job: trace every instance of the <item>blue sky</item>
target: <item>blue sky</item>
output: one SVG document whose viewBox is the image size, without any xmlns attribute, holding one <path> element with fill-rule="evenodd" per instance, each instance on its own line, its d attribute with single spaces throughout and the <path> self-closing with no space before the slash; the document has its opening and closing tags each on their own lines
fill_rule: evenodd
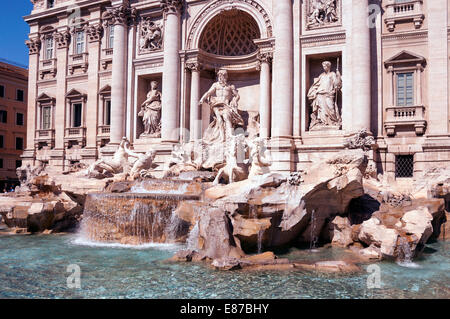
<svg viewBox="0 0 450 319">
<path fill-rule="evenodd" d="M 27 24 L 23 19 L 23 16 L 29 15 L 32 9 L 32 4 L 30 0 L 2 0 L 2 4 L 0 14 L 0 58 L 5 59 L 28 66 L 28 49 L 24 42 L 28 38 L 29 28 Z"/>
</svg>

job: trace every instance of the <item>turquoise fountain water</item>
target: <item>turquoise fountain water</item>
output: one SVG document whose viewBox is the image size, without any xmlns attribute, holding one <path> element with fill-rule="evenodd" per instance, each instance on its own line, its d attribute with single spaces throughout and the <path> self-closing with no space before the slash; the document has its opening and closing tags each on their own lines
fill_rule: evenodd
<svg viewBox="0 0 450 319">
<path fill-rule="evenodd" d="M 0 236 L 0 298 L 450 298 L 450 279 L 448 273 L 450 267 L 449 242 L 441 242 L 429 245 L 423 256 L 415 261 L 417 268 L 409 268 L 390 262 L 377 263 L 381 270 L 381 289 L 368 289 L 366 284 L 369 273 L 365 271 L 354 275 L 329 275 L 297 271 L 265 271 L 261 272 L 249 271 L 216 271 L 202 264 L 165 262 L 174 252 L 183 247 L 171 244 L 148 244 L 137 247 L 115 244 L 103 244 L 80 241 L 77 235 L 26 235 L 22 236 Z M 81 289 L 72 289 L 67 287 L 67 266 L 77 264 L 81 269 Z M 333 259 L 344 254 L 340 249 L 322 249 L 313 255 L 315 259 Z M 281 256 L 297 260 L 308 260 L 312 256 L 307 250 L 290 249 Z"/>
</svg>

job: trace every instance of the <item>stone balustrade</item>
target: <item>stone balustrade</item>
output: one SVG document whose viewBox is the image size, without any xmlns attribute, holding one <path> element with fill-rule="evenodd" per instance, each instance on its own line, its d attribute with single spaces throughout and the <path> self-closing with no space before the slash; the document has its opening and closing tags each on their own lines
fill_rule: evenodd
<svg viewBox="0 0 450 319">
<path fill-rule="evenodd" d="M 386 15 L 385 22 L 388 29 L 392 33 L 395 29 L 395 25 L 400 22 L 405 22 L 412 21 L 416 29 L 419 29 L 422 25 L 425 17 L 423 9 L 423 0 L 412 0 L 407 2 L 397 3 L 390 3 L 386 5 Z"/>
</svg>

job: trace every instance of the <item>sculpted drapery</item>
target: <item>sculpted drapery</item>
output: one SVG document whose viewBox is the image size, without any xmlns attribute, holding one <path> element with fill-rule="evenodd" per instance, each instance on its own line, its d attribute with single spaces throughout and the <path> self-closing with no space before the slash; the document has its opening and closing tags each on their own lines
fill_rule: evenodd
<svg viewBox="0 0 450 319">
<path fill-rule="evenodd" d="M 307 96 L 311 103 L 312 110 L 310 126 L 311 130 L 326 126 L 336 127 L 340 127 L 342 122 L 338 107 L 336 98 L 339 91 L 342 87 L 342 81 L 340 71 L 332 72 L 331 69 L 331 64 L 328 60 L 322 63 L 324 71 L 314 82 L 309 91 Z"/>
</svg>

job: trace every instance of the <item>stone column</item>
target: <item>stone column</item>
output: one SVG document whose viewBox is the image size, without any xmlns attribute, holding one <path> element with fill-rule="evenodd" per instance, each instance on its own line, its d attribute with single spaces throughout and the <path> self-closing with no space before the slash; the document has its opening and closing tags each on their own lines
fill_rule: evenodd
<svg viewBox="0 0 450 319">
<path fill-rule="evenodd" d="M 352 27 L 351 31 L 352 67 L 352 71 L 351 75 L 352 81 L 352 106 L 347 106 L 353 113 L 353 121 L 351 129 L 356 130 L 367 128 L 369 131 L 371 127 L 371 67 L 370 30 L 368 24 L 368 0 L 352 0 Z"/>
<path fill-rule="evenodd" d="M 171 142 L 178 142 L 180 133 L 179 124 L 179 101 L 180 71 L 181 70 L 179 53 L 180 47 L 180 17 L 183 0 L 161 0 L 161 6 L 164 11 L 165 16 L 164 35 L 164 62 L 162 84 L 162 107 L 161 122 L 162 126 L 161 133 L 162 141 Z"/>
<path fill-rule="evenodd" d="M 84 158 L 95 160 L 97 153 L 97 129 L 99 113 L 99 100 L 98 96 L 99 84 L 99 76 L 98 72 L 99 68 L 100 54 L 101 42 L 103 31 L 103 27 L 98 23 L 89 26 L 87 30 L 88 41 L 89 43 L 88 50 L 89 54 L 88 81 L 88 87 L 86 108 L 85 112 L 86 116 L 86 150 L 83 155 Z"/>
<path fill-rule="evenodd" d="M 36 112 L 37 84 L 37 80 L 39 65 L 39 55 L 41 44 L 40 38 L 31 38 L 25 42 L 29 49 L 29 67 L 28 90 L 27 122 L 27 133 L 26 148 L 22 156 L 24 163 L 29 163 L 34 165 L 35 153 L 35 146 L 34 141 L 36 133 L 36 124 L 39 120 L 39 118 L 36 118 Z"/>
<path fill-rule="evenodd" d="M 127 5 L 121 4 L 122 5 L 109 9 L 107 13 L 107 24 L 114 24 L 114 30 L 113 56 L 112 69 L 111 98 L 111 121 L 110 144 L 114 145 L 118 145 L 125 133 L 125 105 L 126 101 L 125 94 L 127 76 L 126 75 L 127 70 L 126 66 L 127 44 L 127 24 L 131 9 Z"/>
<path fill-rule="evenodd" d="M 190 141 L 195 141 L 201 139 L 201 128 L 200 109 L 199 102 L 201 97 L 200 94 L 200 66 L 198 62 L 194 63 L 188 63 L 187 66 L 188 69 L 191 70 L 191 83 L 190 106 Z"/>
<path fill-rule="evenodd" d="M 428 49 L 430 53 L 427 61 L 428 83 L 428 99 L 426 111 L 428 115 L 427 134 L 429 138 L 437 138 L 448 137 L 449 129 L 449 102 L 448 83 L 449 75 L 448 68 L 449 52 L 447 40 L 448 8 L 448 1 L 444 0 L 436 0 L 431 3 L 428 2 L 426 17 L 429 21 L 428 26 Z"/>
<path fill-rule="evenodd" d="M 292 0 L 273 0 L 272 2 L 274 13 L 274 24 L 275 46 L 273 57 L 273 87 L 277 89 L 276 100 L 271 105 L 276 108 L 276 112 L 272 112 L 272 137 L 288 137 L 292 136 L 293 131 L 293 72 L 294 68 L 293 61 L 293 11 Z"/>
<path fill-rule="evenodd" d="M 275 46 L 273 54 L 272 83 L 272 89 L 277 92 L 272 98 L 271 127 L 271 137 L 269 148 L 272 154 L 273 162 L 271 170 L 275 172 L 290 172 L 293 168 L 293 150 L 294 146 L 292 137 L 293 133 L 293 102 L 294 60 L 293 47 L 294 43 L 293 26 L 293 7 L 292 0 L 272 0 L 272 4 L 274 13 L 274 28 Z"/>
<path fill-rule="evenodd" d="M 270 65 L 273 55 L 274 54 L 270 53 L 260 53 L 258 56 L 259 61 L 260 79 L 260 106 L 259 110 L 260 114 L 260 137 L 266 138 L 270 137 L 270 118 L 271 114 L 270 110 L 271 106 L 271 78 Z"/>
<path fill-rule="evenodd" d="M 55 53 L 57 63 L 56 86 L 56 101 L 54 113 L 55 147 L 51 153 L 51 161 L 48 163 L 54 167 L 58 167 L 62 170 L 64 170 L 65 162 L 65 145 L 64 140 L 65 134 L 66 104 L 66 99 L 67 87 L 66 74 L 68 58 L 68 50 L 71 38 L 69 29 L 65 27 L 54 33 L 53 36 L 57 49 Z"/>
</svg>

